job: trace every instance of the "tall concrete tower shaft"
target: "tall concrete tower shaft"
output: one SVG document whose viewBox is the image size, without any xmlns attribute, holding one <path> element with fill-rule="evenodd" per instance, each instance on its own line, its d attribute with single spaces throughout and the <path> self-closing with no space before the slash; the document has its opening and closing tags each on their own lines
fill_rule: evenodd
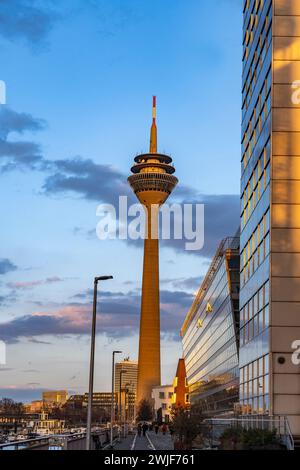
<svg viewBox="0 0 300 470">
<path fill-rule="evenodd" d="M 131 170 L 133 174 L 128 179 L 129 183 L 146 212 L 147 218 L 147 224 L 146 237 L 144 241 L 144 255 L 142 289 L 139 348 L 138 369 L 137 404 L 143 399 L 151 400 L 152 387 L 160 385 L 161 381 L 160 338 L 160 307 L 159 284 L 159 252 L 158 229 L 158 216 L 159 208 L 167 199 L 178 182 L 177 178 L 173 175 L 175 168 L 171 165 L 172 159 L 168 156 L 157 152 L 156 104 L 156 98 L 153 96 L 153 111 L 149 152 L 135 157 L 135 163 Z"/>
</svg>

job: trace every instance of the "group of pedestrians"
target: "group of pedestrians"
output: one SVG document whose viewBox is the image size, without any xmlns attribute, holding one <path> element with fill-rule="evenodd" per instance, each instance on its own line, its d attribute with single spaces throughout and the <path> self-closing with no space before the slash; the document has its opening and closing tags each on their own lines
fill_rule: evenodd
<svg viewBox="0 0 300 470">
<path fill-rule="evenodd" d="M 142 433 L 145 438 L 146 434 L 146 433 L 149 429 L 149 427 L 147 423 L 145 421 L 142 425 L 142 423 L 139 423 L 137 428 L 138 436 L 141 437 Z"/>
<path fill-rule="evenodd" d="M 148 430 L 153 431 L 154 428 L 155 434 L 157 434 L 161 431 L 165 436 L 168 431 L 169 431 L 171 435 L 173 434 L 171 426 L 169 429 L 165 422 L 161 426 L 157 423 L 148 424 L 146 422 L 142 423 L 139 423 L 137 429 L 138 436 L 141 437 L 141 436 L 145 437 Z"/>
</svg>

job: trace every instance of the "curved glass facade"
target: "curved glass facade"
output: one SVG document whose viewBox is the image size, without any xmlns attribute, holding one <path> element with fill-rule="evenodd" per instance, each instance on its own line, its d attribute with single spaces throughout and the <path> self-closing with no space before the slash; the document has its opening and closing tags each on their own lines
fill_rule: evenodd
<svg viewBox="0 0 300 470">
<path fill-rule="evenodd" d="M 222 242 L 210 267 L 207 275 L 200 287 L 199 292 L 188 314 L 181 331 L 184 357 L 189 388 L 191 405 L 197 403 L 205 414 L 212 415 L 233 410 L 234 403 L 238 402 L 238 380 L 239 374 L 238 359 L 239 283 L 239 260 L 238 239 L 228 239 Z"/>
</svg>

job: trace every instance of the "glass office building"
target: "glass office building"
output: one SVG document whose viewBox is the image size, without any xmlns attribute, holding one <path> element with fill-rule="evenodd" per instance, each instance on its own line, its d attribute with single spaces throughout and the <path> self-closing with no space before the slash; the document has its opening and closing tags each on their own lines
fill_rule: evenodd
<svg viewBox="0 0 300 470">
<path fill-rule="evenodd" d="M 241 229 L 240 248 L 241 256 L 240 269 L 240 402 L 245 413 L 262 413 L 288 416 L 293 432 L 300 435 L 300 367 L 292 364 L 293 341 L 300 338 L 300 103 L 295 98 L 295 80 L 300 80 L 300 0 L 244 0 L 243 24 L 242 148 L 241 171 Z"/>
<path fill-rule="evenodd" d="M 230 238 L 223 240 L 217 251 L 204 280 L 183 324 L 181 331 L 184 358 L 191 405 L 197 404 L 207 416 L 214 416 L 221 413 L 229 413 L 233 411 L 235 403 L 239 401 L 238 389 L 239 383 L 238 350 L 239 316 L 239 238 Z"/>
</svg>

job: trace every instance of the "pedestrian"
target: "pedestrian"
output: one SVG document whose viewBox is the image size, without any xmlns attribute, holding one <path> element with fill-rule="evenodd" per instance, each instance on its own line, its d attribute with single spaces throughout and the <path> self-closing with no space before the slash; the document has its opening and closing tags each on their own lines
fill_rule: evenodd
<svg viewBox="0 0 300 470">
<path fill-rule="evenodd" d="M 157 423 L 155 426 L 155 434 L 158 434 L 159 429 L 159 425 Z"/>
<path fill-rule="evenodd" d="M 143 426 L 142 427 L 143 434 L 144 438 L 146 435 L 147 429 L 148 431 L 148 427 L 147 423 L 144 422 Z"/>
<path fill-rule="evenodd" d="M 95 448 L 95 450 L 100 450 L 101 446 L 100 439 L 99 435 L 93 435 L 93 440 Z"/>
<path fill-rule="evenodd" d="M 142 426 L 141 423 L 139 423 L 137 429 L 139 438 L 140 437 L 141 437 L 142 430 Z"/>
<path fill-rule="evenodd" d="M 166 435 L 167 429 L 167 427 L 165 423 L 164 423 L 162 427 L 163 436 L 164 435 Z"/>
</svg>

